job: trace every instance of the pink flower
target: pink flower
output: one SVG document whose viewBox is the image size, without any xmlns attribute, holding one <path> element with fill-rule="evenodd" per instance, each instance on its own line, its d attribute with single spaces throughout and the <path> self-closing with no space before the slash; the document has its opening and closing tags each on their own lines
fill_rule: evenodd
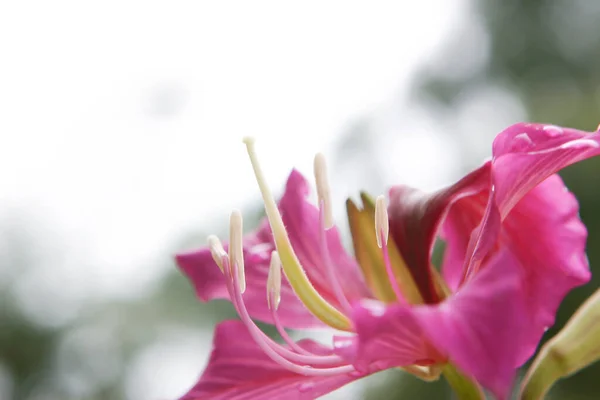
<svg viewBox="0 0 600 400">
<path fill-rule="evenodd" d="M 426 379 L 435 379 L 445 364 L 451 363 L 501 398 L 507 398 L 515 372 L 534 352 L 545 330 L 553 324 L 558 305 L 569 290 L 591 279 L 585 254 L 586 229 L 578 217 L 578 203 L 555 172 L 569 165 L 600 153 L 599 134 L 540 124 L 516 124 L 499 133 L 493 144 L 492 159 L 454 184 L 431 194 L 403 186 L 391 188 L 387 212 L 381 196 L 374 202 L 364 194 L 362 209 L 349 200 L 347 206 L 356 257 L 346 254 L 331 216 L 331 207 L 322 156 L 318 156 L 315 161 L 319 209 L 308 202 L 308 183 L 296 170 L 291 173 L 283 196 L 277 206 L 265 183 L 251 141 L 245 141 L 263 197 L 268 219 L 253 234 L 241 238 L 241 214 L 232 213 L 229 254 L 213 236 L 209 248 L 176 256 L 178 264 L 194 284 L 200 299 L 228 298 L 233 302 L 242 320 L 223 322 L 217 327 L 211 359 L 199 381 L 183 399 L 229 399 L 286 397 L 304 399 L 314 398 L 364 376 L 386 368 L 401 367 Z M 283 329 L 332 328 L 331 348 L 308 340 L 294 342 Z M 441 274 L 430 265 L 433 242 L 439 233 L 447 242 Z M 274 324 L 286 344 L 276 343 L 259 330 L 251 318 Z M 281 279 L 281 265 L 287 279 Z"/>
</svg>

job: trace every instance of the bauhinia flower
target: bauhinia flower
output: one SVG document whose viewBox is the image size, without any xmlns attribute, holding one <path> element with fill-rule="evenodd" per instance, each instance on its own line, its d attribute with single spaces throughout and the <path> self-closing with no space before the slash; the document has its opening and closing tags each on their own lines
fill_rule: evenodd
<svg viewBox="0 0 600 400">
<path fill-rule="evenodd" d="M 315 157 L 318 208 L 308 201 L 309 183 L 294 169 L 290 175 L 282 198 L 276 203 L 261 172 L 252 139 L 245 142 L 264 202 L 267 218 L 256 231 L 242 238 L 242 217 L 238 211 L 231 214 L 229 243 L 224 245 L 212 235 L 208 247 L 176 256 L 178 264 L 193 283 L 201 300 L 224 298 L 232 301 L 242 320 L 222 322 L 216 329 L 212 356 L 199 381 L 182 399 L 315 398 L 354 380 L 383 369 L 400 367 L 425 379 L 436 379 L 450 364 L 501 399 L 508 397 L 516 369 L 532 356 L 545 330 L 554 323 L 556 309 L 567 292 L 591 279 L 585 252 L 586 230 L 578 216 L 578 203 L 555 172 L 569 165 L 600 153 L 600 134 L 541 124 L 516 124 L 501 132 L 494 140 L 491 159 L 452 185 L 429 194 L 402 185 L 391 188 L 387 209 L 383 195 L 374 200 L 363 193 L 361 207 L 351 200 L 346 203 L 354 249 L 354 258 L 343 249 L 334 221 L 323 156 Z M 330 347 L 308 340 L 294 341 L 284 329 L 325 328 L 333 333 Z M 432 246 L 439 234 L 447 243 L 440 274 L 431 263 Z M 252 319 L 274 324 L 284 343 L 273 341 L 256 326 Z"/>
</svg>

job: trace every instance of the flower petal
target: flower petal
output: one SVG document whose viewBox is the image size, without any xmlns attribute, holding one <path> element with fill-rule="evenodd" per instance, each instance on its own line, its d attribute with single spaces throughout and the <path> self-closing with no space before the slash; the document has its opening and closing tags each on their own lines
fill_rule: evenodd
<svg viewBox="0 0 600 400">
<path fill-rule="evenodd" d="M 425 193 L 406 186 L 396 186 L 390 190 L 389 216 L 390 220 L 390 234 L 412 274 L 415 281 L 426 303 L 434 303 L 442 300 L 435 288 L 430 263 L 430 257 L 434 240 L 440 223 L 443 219 L 449 207 L 462 198 L 473 195 L 489 189 L 489 164 L 486 163 L 457 182 L 453 185 L 433 193 Z"/>
<path fill-rule="evenodd" d="M 270 359 L 255 343 L 241 321 L 226 321 L 219 324 L 216 328 L 212 353 L 207 367 L 197 383 L 181 400 L 197 400 L 209 398 L 216 400 L 239 400 L 284 398 L 288 399 L 309 400 L 328 393 L 350 382 L 360 378 L 365 375 L 356 372 L 331 376 L 308 376 L 296 374 L 285 369 Z M 304 340 L 298 343 L 306 349 L 318 354 L 331 354 L 331 350 L 311 340 Z"/>
<path fill-rule="evenodd" d="M 355 306 L 353 319 L 358 337 L 354 341 L 354 348 L 347 346 L 337 353 L 351 360 L 359 371 L 376 363 L 386 363 L 388 367 L 414 364 L 425 365 L 450 361 L 466 373 L 494 392 L 499 398 L 505 398 L 513 378 L 520 349 L 520 335 L 525 319 L 523 308 L 521 267 L 509 251 L 496 254 L 488 267 L 466 284 L 456 293 L 441 303 L 432 305 L 408 306 L 397 304 L 386 306 L 376 301 L 364 301 Z"/>
<path fill-rule="evenodd" d="M 506 242 L 525 269 L 527 299 L 525 304 L 530 314 L 529 331 L 532 335 L 524 344 L 520 362 L 524 362 L 534 352 L 535 346 L 546 328 L 554 323 L 554 315 L 564 296 L 573 288 L 588 282 L 590 275 L 585 249 L 587 232 L 578 215 L 578 204 L 576 199 L 565 187 L 560 177 L 554 174 L 561 169 L 576 162 L 600 154 L 600 132 L 590 133 L 573 129 L 539 124 L 515 124 L 504 131 L 494 140 L 492 176 L 495 190 L 492 199 L 496 210 L 492 214 L 502 219 L 502 231 L 497 232 L 500 242 Z M 489 237 L 495 232 L 487 232 Z M 489 246 L 489 241 L 483 247 Z"/>
<path fill-rule="evenodd" d="M 348 360 L 360 371 L 366 371 L 374 365 L 384 365 L 388 368 L 396 366 L 406 366 L 415 364 L 424 366 L 445 361 L 445 357 L 434 348 L 426 339 L 420 326 L 413 316 L 414 307 L 403 305 L 397 303 L 389 305 L 375 300 L 365 300 L 355 304 L 352 317 L 357 335 L 349 346 L 348 338 L 336 338 L 336 353 Z M 345 347 L 339 344 L 344 343 Z"/>
<path fill-rule="evenodd" d="M 600 154 L 600 132 L 591 133 L 573 129 L 541 124 L 515 124 L 499 134 L 493 142 L 493 182 L 496 194 L 496 201 L 503 217 L 509 212 L 512 208 L 527 192 L 550 176 L 567 166 L 596 155 Z"/>
<path fill-rule="evenodd" d="M 517 124 L 500 133 L 494 143 L 494 157 L 492 161 L 492 183 L 494 190 L 489 199 L 484 217 L 481 208 L 474 211 L 463 207 L 450 210 L 444 228 L 449 250 L 444 263 L 444 273 L 456 287 L 457 277 L 463 275 L 460 258 L 469 269 L 468 275 L 486 267 L 486 261 L 500 248 L 509 248 L 524 270 L 526 301 L 524 307 L 528 313 L 528 335 L 523 337 L 524 342 L 519 363 L 523 363 L 534 351 L 544 331 L 554 323 L 554 316 L 561 301 L 570 290 L 588 281 L 590 276 L 585 250 L 586 230 L 579 218 L 577 200 L 567 190 L 559 176 L 553 174 L 565 166 L 600 153 L 598 133 L 592 134 L 572 129 L 536 124 Z M 477 228 L 477 220 L 483 218 L 484 222 Z M 471 241 L 466 245 L 464 239 L 469 236 Z"/>
<path fill-rule="evenodd" d="M 446 243 L 442 266 L 442 273 L 445 280 L 451 290 L 456 290 L 462 281 L 466 254 L 469 243 L 473 232 L 480 224 L 485 213 L 489 196 L 489 190 L 485 190 L 473 195 L 462 198 L 451 205 L 443 222 L 441 235 Z"/>
<path fill-rule="evenodd" d="M 456 288 L 463 278 L 463 265 L 469 267 L 471 277 L 476 270 L 487 268 L 487 261 L 501 248 L 511 252 L 523 269 L 526 299 L 523 307 L 528 316 L 527 329 L 522 338 L 522 347 L 517 364 L 522 364 L 533 354 L 545 330 L 553 324 L 557 309 L 564 296 L 572 289 L 587 282 L 591 278 L 585 253 L 586 229 L 579 218 L 577 200 L 565 187 L 560 177 L 554 173 L 565 166 L 600 153 L 598 145 L 599 134 L 540 124 L 517 124 L 500 133 L 494 143 L 494 155 L 491 174 L 494 190 L 491 196 L 483 192 L 481 196 L 465 198 L 452 206 L 444 223 L 443 233 L 448 243 L 443 269 L 451 287 Z M 485 210 L 481 207 L 486 198 L 489 202 Z"/>
<path fill-rule="evenodd" d="M 279 208 L 293 247 L 311 282 L 324 298 L 334 306 L 339 306 L 320 255 L 319 239 L 320 229 L 318 209 L 308 201 L 309 185 L 305 178 L 294 169 L 289 176 L 284 194 L 279 203 Z M 246 281 L 244 300 L 251 316 L 265 322 L 273 323 L 266 299 L 266 287 L 271 251 L 275 249 L 271 231 L 265 219 L 258 230 L 244 237 L 244 257 Z M 229 299 L 224 277 L 214 262 L 207 247 L 196 251 L 176 255 L 177 263 L 194 285 L 198 296 L 205 301 L 218 298 Z M 332 263 L 345 295 L 351 301 L 364 297 L 369 297 L 370 293 L 365 284 L 355 260 L 346 253 L 342 245 L 337 228 L 333 227 L 327 231 L 327 241 Z M 281 305 L 278 311 L 281 322 L 286 328 L 297 328 L 321 327 L 325 325 L 311 314 L 296 296 L 287 279 L 283 279 L 281 287 Z"/>
<path fill-rule="evenodd" d="M 499 398 L 506 398 L 513 379 L 520 350 L 520 337 L 522 330 L 526 328 L 526 315 L 523 308 L 521 267 L 510 251 L 502 251 L 497 253 L 484 270 L 460 288 L 458 292 L 440 305 L 416 307 L 412 313 L 413 318 L 433 345 L 463 371 L 491 390 Z"/>
<path fill-rule="evenodd" d="M 554 324 L 556 312 L 562 300 L 570 290 L 587 282 L 591 277 L 585 250 L 587 231 L 579 216 L 578 202 L 572 193 L 568 192 L 559 175 L 553 175 L 529 192 L 510 212 L 503 222 L 503 230 L 499 241 L 509 248 L 524 269 L 525 289 L 524 293 L 526 297 L 524 305 L 529 317 L 521 355 L 518 364 L 522 364 L 534 353 L 538 343 L 546 329 Z"/>
</svg>

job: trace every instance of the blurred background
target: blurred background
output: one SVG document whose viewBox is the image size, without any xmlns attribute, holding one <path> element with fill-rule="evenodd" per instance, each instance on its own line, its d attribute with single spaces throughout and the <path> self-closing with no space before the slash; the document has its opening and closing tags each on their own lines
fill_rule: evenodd
<svg viewBox="0 0 600 400">
<path fill-rule="evenodd" d="M 177 398 L 194 384 L 207 361 L 214 324 L 235 315 L 227 302 L 200 303 L 172 261 L 175 252 L 204 245 L 207 233 L 225 235 L 230 208 L 243 209 L 249 229 L 260 218 L 262 206 L 240 137 L 253 134 L 269 183 L 279 193 L 292 166 L 311 176 L 312 156 L 319 150 L 328 155 L 337 219 L 345 230 L 343 199 L 363 189 L 375 194 L 384 193 L 387 186 L 402 182 L 429 190 L 447 184 L 490 155 L 492 137 L 511 123 L 529 120 L 594 130 L 600 121 L 600 2 L 581 0 L 424 0 L 416 2 L 321 2 L 209 1 L 1 2 L 0 17 L 0 399 L 47 400 L 89 399 L 160 400 Z M 369 399 L 452 398 L 445 383 L 425 384 L 398 371 L 386 371 L 329 395 L 330 399 Z M 581 216 L 589 229 L 588 254 L 593 269 L 600 269 L 600 159 L 592 159 L 564 170 L 563 177 L 581 202 Z M 555 399 L 596 399 L 600 390 L 599 365 L 558 384 L 550 395 Z M 598 279 L 570 294 L 560 309 L 557 325 L 546 334 L 550 338 L 598 284 Z"/>
</svg>

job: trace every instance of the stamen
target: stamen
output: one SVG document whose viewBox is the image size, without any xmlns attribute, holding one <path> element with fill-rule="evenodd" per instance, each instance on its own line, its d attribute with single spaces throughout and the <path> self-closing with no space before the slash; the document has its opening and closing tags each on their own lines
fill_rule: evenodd
<svg viewBox="0 0 600 400">
<path fill-rule="evenodd" d="M 333 214 L 331 201 L 330 190 L 328 182 L 326 162 L 324 155 L 321 153 L 316 153 L 314 160 L 314 172 L 319 204 L 323 204 L 325 215 L 325 228 L 328 229 L 332 228 L 334 224 Z"/>
<path fill-rule="evenodd" d="M 406 301 L 401 291 L 397 280 L 392 268 L 391 262 L 389 256 L 387 244 L 387 240 L 383 241 L 381 247 L 385 266 L 389 281 L 398 301 L 399 302 L 405 304 Z M 384 235 L 386 232 L 381 231 L 380 235 Z"/>
<path fill-rule="evenodd" d="M 272 360 L 290 371 L 304 375 L 313 376 L 330 376 L 354 371 L 354 367 L 346 363 L 338 356 L 333 355 L 329 356 L 307 355 L 297 354 L 273 341 L 258 328 L 249 315 L 244 303 L 241 291 L 239 289 L 238 273 L 235 264 L 230 264 L 226 258 L 224 261 L 224 267 L 227 278 L 227 286 L 234 304 L 243 322 L 256 343 Z M 319 365 L 336 365 L 331 367 L 319 367 Z"/>
<path fill-rule="evenodd" d="M 375 205 L 375 226 L 377 242 L 378 246 L 382 249 L 382 241 L 385 241 L 387 243 L 389 235 L 389 222 L 385 198 L 383 195 L 377 197 Z"/>
<path fill-rule="evenodd" d="M 230 263 L 236 266 L 241 293 L 244 293 L 246 287 L 244 267 L 243 250 L 243 221 L 242 216 L 239 210 L 233 210 L 230 216 L 230 232 L 229 255 Z"/>
<path fill-rule="evenodd" d="M 320 213 L 320 223 L 321 227 L 320 232 L 320 241 L 321 257 L 325 266 L 329 281 L 330 281 L 335 296 L 343 310 L 348 316 L 352 313 L 352 308 L 343 291 L 338 277 L 335 272 L 328 248 L 327 237 L 327 231 L 325 225 L 325 218 L 324 202 L 321 200 L 319 209 Z"/>
<path fill-rule="evenodd" d="M 254 147 L 254 139 L 246 138 L 244 142 L 263 198 L 265 209 L 271 228 L 278 253 L 285 273 L 294 291 L 298 297 L 311 312 L 324 323 L 336 329 L 347 331 L 351 329 L 351 324 L 347 317 L 327 302 L 311 284 L 292 247 L 280 214 L 273 196 L 268 187 L 257 159 Z"/>
<path fill-rule="evenodd" d="M 289 335 L 286 331 L 281 322 L 278 316 L 277 310 L 275 308 L 271 308 L 271 314 L 276 328 L 278 332 L 286 344 L 294 351 L 300 354 L 307 355 L 314 355 L 314 354 L 298 345 Z M 273 303 L 274 299 L 268 301 Z"/>
<path fill-rule="evenodd" d="M 375 224 L 377 243 L 382 250 L 384 262 L 389 281 L 398 301 L 404 303 L 405 301 L 392 268 L 387 245 L 389 236 L 389 222 L 386 204 L 384 195 L 381 195 L 377 197 L 375 205 Z"/>
<path fill-rule="evenodd" d="M 271 255 L 270 267 L 269 269 L 267 281 L 267 301 L 269 308 L 274 308 L 272 309 L 277 310 L 280 302 L 281 282 L 281 262 L 277 251 L 273 251 Z"/>
<path fill-rule="evenodd" d="M 221 242 L 217 236 L 213 235 L 209 235 L 207 239 L 208 245 L 213 259 L 220 269 L 222 273 L 224 273 L 223 264 L 223 258 L 227 257 L 227 254 L 224 249 Z"/>
</svg>

